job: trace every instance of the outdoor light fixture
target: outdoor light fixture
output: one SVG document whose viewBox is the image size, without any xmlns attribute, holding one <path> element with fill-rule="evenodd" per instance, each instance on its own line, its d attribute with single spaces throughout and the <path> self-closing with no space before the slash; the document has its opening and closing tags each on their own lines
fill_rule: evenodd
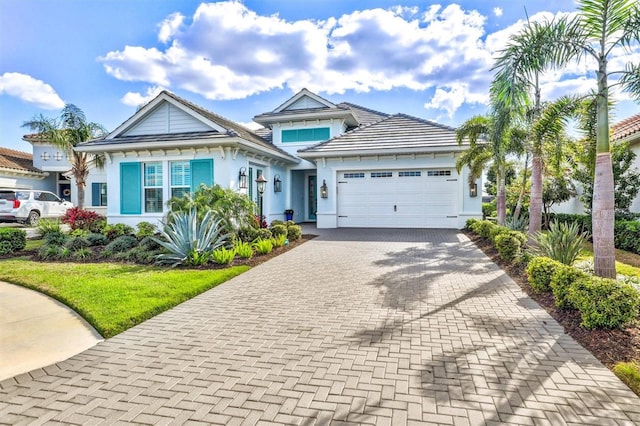
<svg viewBox="0 0 640 426">
<path fill-rule="evenodd" d="M 54 159 L 57 161 L 61 161 L 63 159 L 63 155 L 59 152 L 56 152 L 54 155 Z"/>
<path fill-rule="evenodd" d="M 267 183 L 267 179 L 261 174 L 255 181 L 257 184 L 257 189 L 259 194 L 260 208 L 260 218 L 259 222 L 260 224 L 260 228 L 262 228 L 264 223 L 263 218 L 264 218 L 263 213 L 263 196 L 265 189 L 265 184 Z"/>
<path fill-rule="evenodd" d="M 50 154 L 47 152 L 43 152 L 41 155 L 41 159 L 44 161 L 48 161 L 50 158 Z"/>
<path fill-rule="evenodd" d="M 472 197 L 477 197 L 477 184 L 475 183 L 471 183 L 469 186 L 469 196 Z"/>
<path fill-rule="evenodd" d="M 278 174 L 277 173 L 274 177 L 274 192 L 281 192 L 282 190 L 282 183 Z"/>
<path fill-rule="evenodd" d="M 241 167 L 239 171 L 239 181 L 238 185 L 240 189 L 246 189 L 247 187 L 247 178 L 246 169 L 245 167 Z"/>
<path fill-rule="evenodd" d="M 321 189 L 321 198 L 325 198 L 324 199 L 328 198 L 328 186 L 327 188 L 326 180 L 323 179 L 323 183 L 320 189 Z"/>
</svg>

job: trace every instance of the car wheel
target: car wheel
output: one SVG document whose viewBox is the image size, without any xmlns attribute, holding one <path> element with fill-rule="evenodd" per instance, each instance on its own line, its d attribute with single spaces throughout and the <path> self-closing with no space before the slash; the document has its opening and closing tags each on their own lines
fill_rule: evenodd
<svg viewBox="0 0 640 426">
<path fill-rule="evenodd" d="M 27 221 L 26 219 L 26 224 L 30 226 L 36 226 L 39 220 L 40 216 L 40 214 L 36 211 L 31 211 L 28 216 Z"/>
</svg>

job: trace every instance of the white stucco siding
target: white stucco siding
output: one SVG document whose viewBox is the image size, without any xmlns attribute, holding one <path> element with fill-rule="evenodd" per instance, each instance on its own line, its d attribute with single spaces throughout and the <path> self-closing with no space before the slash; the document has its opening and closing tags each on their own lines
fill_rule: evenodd
<svg viewBox="0 0 640 426">
<path fill-rule="evenodd" d="M 123 134 L 126 136 L 130 136 L 188 132 L 207 131 L 211 130 L 211 127 L 173 105 L 166 102 L 160 104 L 137 124 Z"/>
</svg>

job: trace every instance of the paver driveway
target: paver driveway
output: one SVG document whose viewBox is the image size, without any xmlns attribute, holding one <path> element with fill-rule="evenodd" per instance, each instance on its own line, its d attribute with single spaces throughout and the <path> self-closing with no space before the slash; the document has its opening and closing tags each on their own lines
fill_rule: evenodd
<svg viewBox="0 0 640 426">
<path fill-rule="evenodd" d="M 640 400 L 584 349 L 563 333 L 563 329 L 462 235 L 454 231 L 416 230 L 342 230 L 329 232 L 222 285 L 56 366 L 17 378 L 18 384 L 5 381 L 0 392 L 0 423 L 59 422 L 85 424 L 128 422 L 155 424 L 195 423 L 250 424 L 265 422 L 308 425 L 347 422 L 357 424 L 620 424 L 640 423 Z"/>
</svg>

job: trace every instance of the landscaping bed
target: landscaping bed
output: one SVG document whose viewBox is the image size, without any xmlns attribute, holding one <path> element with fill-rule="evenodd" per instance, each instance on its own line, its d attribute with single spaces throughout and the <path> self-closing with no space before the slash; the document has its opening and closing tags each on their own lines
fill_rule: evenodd
<svg viewBox="0 0 640 426">
<path fill-rule="evenodd" d="M 466 236 L 495 263 L 501 267 L 527 294 L 541 306 L 557 321 L 562 325 L 566 333 L 571 336 L 594 355 L 598 360 L 611 369 L 619 362 L 640 362 L 640 329 L 637 325 L 618 329 L 605 330 L 597 329 L 588 330 L 580 326 L 581 319 L 580 314 L 577 310 L 560 309 L 556 307 L 552 293 L 536 293 L 529 284 L 527 275 L 524 266 L 511 263 L 503 260 L 491 242 L 472 232 L 464 231 Z"/>
</svg>

